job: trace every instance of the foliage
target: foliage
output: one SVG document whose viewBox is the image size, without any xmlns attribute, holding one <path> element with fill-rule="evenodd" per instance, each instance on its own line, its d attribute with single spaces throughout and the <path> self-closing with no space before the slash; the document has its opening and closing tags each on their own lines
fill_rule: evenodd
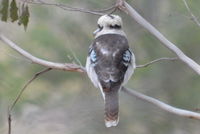
<svg viewBox="0 0 200 134">
<path fill-rule="evenodd" d="M 28 5 L 27 5 L 24 3 L 19 2 L 19 3 L 17 6 L 16 0 L 11 0 L 11 2 L 8 1 L 10 0 L 2 0 L 1 3 L 0 16 L 1 14 L 1 20 L 7 22 L 9 18 L 10 19 L 12 23 L 13 22 L 18 21 L 19 26 L 20 25 L 22 24 L 26 30 L 28 23 L 30 14 L 29 13 L 29 9 Z"/>
<path fill-rule="evenodd" d="M 17 20 L 18 20 L 18 8 L 16 4 L 16 2 L 17 1 L 13 0 L 12 1 L 10 5 L 10 17 L 12 22 L 13 22 Z"/>
<path fill-rule="evenodd" d="M 2 13 L 2 17 L 1 20 L 3 21 L 7 21 L 8 16 L 8 12 L 9 0 L 2 0 L 2 9 L 0 11 L 1 15 Z"/>
</svg>

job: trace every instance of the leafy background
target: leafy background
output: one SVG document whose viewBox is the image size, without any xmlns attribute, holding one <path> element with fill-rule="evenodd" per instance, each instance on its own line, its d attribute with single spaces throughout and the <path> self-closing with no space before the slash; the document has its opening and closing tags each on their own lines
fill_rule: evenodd
<svg viewBox="0 0 200 134">
<path fill-rule="evenodd" d="M 165 112 L 154 106 L 131 97 L 121 91 L 120 96 L 120 121 L 118 126 L 113 128 L 108 129 L 104 126 L 103 115 L 104 111 L 102 98 L 99 90 L 95 88 L 84 74 L 58 71 L 54 70 L 45 74 L 33 82 L 24 93 L 13 112 L 13 133 L 18 134 L 34 134 L 38 133 L 47 134 L 76 134 L 80 133 L 85 134 L 102 133 L 119 134 L 123 133 L 146 134 L 198 134 L 200 130 L 198 121 L 181 117 Z M 74 53 L 78 58 L 83 66 L 85 62 L 89 45 L 93 39 L 92 33 L 96 28 L 96 23 L 98 16 L 76 12 L 65 11 L 55 7 L 35 5 L 23 5 L 16 0 L 17 6 L 13 5 L 6 0 L 1 0 L 0 11 L 1 15 L 0 28 L 0 33 L 4 34 L 19 45 L 21 47 L 37 57 L 57 62 L 77 62 L 74 58 Z M 136 70 L 134 75 L 126 86 L 175 106 L 186 109 L 193 110 L 200 107 L 200 79 L 198 75 L 180 61 L 159 63 L 146 68 Z M 136 1 L 128 1 L 133 7 L 171 41 L 198 63 L 200 63 L 200 58 L 199 54 L 200 46 L 200 28 L 191 19 L 182 1 L 164 0 L 138 0 Z M 25 83 L 31 78 L 33 74 L 44 68 L 40 66 L 32 64 L 26 59 L 0 42 L 0 133 L 3 134 L 7 133 L 7 108 Z M 159 41 L 124 13 L 116 12 L 124 19 L 124 29 L 128 36 L 129 43 L 131 47 L 135 52 L 137 64 L 142 64 L 154 59 L 161 57 L 171 57 L 175 56 L 171 52 L 161 45 Z M 64 3 L 76 7 L 83 7 L 91 9 L 98 9 L 109 6 L 115 1 L 97 0 L 58 0 L 54 2 Z M 188 3 L 194 14 L 199 18 L 200 8 L 200 1 L 194 0 Z M 16 13 L 17 7 L 21 12 L 24 8 L 24 14 L 20 13 L 14 15 L 10 12 Z M 3 4 L 8 5 L 6 10 L 4 5 Z M 29 21 L 27 16 L 30 15 Z M 4 16 L 7 12 L 7 17 Z"/>
</svg>

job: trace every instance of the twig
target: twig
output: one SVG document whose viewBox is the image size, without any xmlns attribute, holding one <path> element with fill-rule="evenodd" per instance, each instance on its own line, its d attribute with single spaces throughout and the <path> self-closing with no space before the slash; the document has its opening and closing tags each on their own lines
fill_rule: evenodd
<svg viewBox="0 0 200 134">
<path fill-rule="evenodd" d="M 73 56 L 75 64 L 77 61 L 78 65 L 83 66 L 82 64 L 74 52 L 71 48 L 69 48 Z"/>
<path fill-rule="evenodd" d="M 156 59 L 147 63 L 143 65 L 137 65 L 136 68 L 140 68 L 147 67 L 150 65 L 160 61 L 165 61 L 163 60 L 167 61 L 165 60 L 169 61 L 167 60 L 173 61 L 179 59 L 175 57 L 176 58 L 170 58 L 164 57 L 162 58 Z"/>
<path fill-rule="evenodd" d="M 146 102 L 148 102 L 155 105 L 156 106 L 170 113 L 184 117 L 195 119 L 196 119 L 200 120 L 200 113 L 198 113 L 182 109 L 178 108 L 176 108 L 167 104 L 156 99 L 145 95 L 133 90 L 123 87 L 122 86 L 122 91 L 123 91 L 128 94 L 137 98 Z"/>
<path fill-rule="evenodd" d="M 76 11 L 80 12 L 93 14 L 96 15 L 101 15 L 99 16 L 106 14 L 103 12 L 107 12 L 112 10 L 117 6 L 113 5 L 107 8 L 98 10 L 90 10 L 82 8 L 78 8 L 69 6 L 64 4 L 52 3 L 45 2 L 40 0 L 21 0 L 24 2 L 30 4 L 37 4 L 42 5 L 55 6 L 63 9 L 64 10 L 72 11 Z"/>
<path fill-rule="evenodd" d="M 45 73 L 51 70 L 52 70 L 52 68 L 48 68 L 46 69 L 41 71 L 35 74 L 32 79 L 29 80 L 22 89 L 17 97 L 11 106 L 9 110 L 10 111 L 12 111 L 13 108 L 17 102 L 20 98 L 22 94 L 29 84 L 34 80 L 40 75 Z"/>
<path fill-rule="evenodd" d="M 186 8 L 190 14 L 192 18 L 192 19 L 200 28 L 200 23 L 197 18 L 192 12 L 187 3 L 186 0 L 182 0 Z"/>
<path fill-rule="evenodd" d="M 11 116 L 12 116 L 11 113 L 16 104 L 19 100 L 21 96 L 29 84 L 31 84 L 31 82 L 37 78 L 39 76 L 51 70 L 52 70 L 52 68 L 49 68 L 45 69 L 35 74 L 32 78 L 33 79 L 31 79 L 26 83 L 17 96 L 13 102 L 8 110 L 8 134 L 11 134 L 11 127 L 12 129 L 11 124 L 12 121 Z"/>
<path fill-rule="evenodd" d="M 0 35 L 0 40 L 4 42 L 4 43 L 8 45 L 13 49 L 28 59 L 33 63 L 37 64 L 50 68 L 61 70 L 76 72 L 85 72 L 85 71 L 84 67 L 80 66 L 76 64 L 66 63 L 60 63 L 52 62 L 37 58 L 21 48 L 13 42 L 4 36 L 2 35 Z"/>
<path fill-rule="evenodd" d="M 11 113 L 8 113 L 8 134 L 11 134 L 12 124 L 11 125 L 12 120 L 11 117 Z"/>
<path fill-rule="evenodd" d="M 147 30 L 152 34 L 159 40 L 163 43 L 163 45 L 176 54 L 179 59 L 187 65 L 198 74 L 200 75 L 200 65 L 198 64 L 193 60 L 184 54 L 176 45 L 171 42 L 162 34 L 153 26 L 147 21 L 133 8 L 127 3 L 123 0 L 118 0 L 122 2 L 122 5 L 119 1 L 118 3 L 120 3 L 119 8 L 123 11 L 129 14 L 133 19 Z"/>
</svg>

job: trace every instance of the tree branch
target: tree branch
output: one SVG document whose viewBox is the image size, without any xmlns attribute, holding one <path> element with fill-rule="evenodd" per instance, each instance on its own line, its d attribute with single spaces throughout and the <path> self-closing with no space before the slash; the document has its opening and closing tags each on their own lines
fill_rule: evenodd
<svg viewBox="0 0 200 134">
<path fill-rule="evenodd" d="M 148 102 L 155 105 L 156 106 L 170 113 L 184 117 L 195 119 L 196 119 L 200 120 L 200 113 L 198 113 L 182 109 L 173 107 L 167 104 L 156 99 L 145 95 L 138 92 L 134 90 L 129 89 L 124 87 L 122 87 L 122 91 L 123 91 L 128 94 L 132 96 L 137 98 L 146 102 Z"/>
<path fill-rule="evenodd" d="M 46 69 L 45 69 L 35 74 L 32 78 L 32 79 L 29 80 L 24 86 L 20 92 L 17 96 L 13 103 L 12 104 L 9 110 L 10 113 L 14 107 L 15 106 L 17 102 L 20 98 L 22 94 L 29 84 L 33 81 L 39 76 L 51 70 L 52 70 L 52 68 L 48 68 Z"/>
<path fill-rule="evenodd" d="M 173 61 L 179 59 L 177 58 L 172 58 L 165 57 L 157 59 L 156 59 L 147 63 L 143 65 L 137 65 L 136 68 L 140 68 L 147 67 L 150 65 L 160 61 L 165 61 L 163 60 L 167 61 L 165 60 L 170 61 L 168 60 Z"/>
<path fill-rule="evenodd" d="M 85 72 L 85 71 L 84 67 L 74 64 L 68 63 L 60 63 L 52 62 L 41 59 L 38 58 L 34 56 L 22 49 L 17 45 L 13 42 L 4 36 L 2 35 L 0 35 L 0 40 L 2 41 L 20 54 L 28 59 L 33 63 L 37 64 L 50 68 L 61 70 L 67 71 L 78 72 Z"/>
<path fill-rule="evenodd" d="M 192 12 L 187 3 L 186 0 L 182 0 L 187 10 L 190 14 L 191 15 L 191 19 L 200 27 L 200 23 L 197 18 Z"/>
<path fill-rule="evenodd" d="M 100 16 L 105 14 L 105 12 L 108 12 L 114 9 L 115 8 L 117 7 L 114 5 L 111 6 L 107 8 L 98 10 L 90 10 L 82 8 L 72 7 L 64 4 L 52 3 L 45 2 L 41 0 L 21 0 L 24 2 L 30 4 L 35 4 L 42 5 L 53 6 L 58 7 L 64 10 L 71 11 L 76 11 L 80 12 L 87 13 L 95 15 L 99 15 Z"/>
<path fill-rule="evenodd" d="M 183 53 L 176 45 L 171 42 L 162 34 L 153 26 L 147 21 L 133 8 L 127 3 L 123 0 L 118 0 L 117 2 L 119 9 L 120 9 L 125 12 L 129 14 L 133 19 L 147 30 L 152 34 L 159 40 L 163 43 L 163 45 L 176 54 L 179 59 L 187 65 L 198 74 L 200 75 L 200 65 L 198 64 L 190 58 Z"/>
<path fill-rule="evenodd" d="M 52 70 L 52 68 L 49 68 L 45 69 L 35 74 L 32 78 L 33 79 L 31 79 L 26 83 L 17 96 L 13 102 L 8 110 L 8 134 L 11 134 L 11 130 L 12 126 L 11 127 L 12 123 L 12 114 L 11 113 L 16 104 L 19 100 L 25 90 L 28 86 L 32 82 L 38 77 L 43 74 L 51 70 Z"/>
</svg>

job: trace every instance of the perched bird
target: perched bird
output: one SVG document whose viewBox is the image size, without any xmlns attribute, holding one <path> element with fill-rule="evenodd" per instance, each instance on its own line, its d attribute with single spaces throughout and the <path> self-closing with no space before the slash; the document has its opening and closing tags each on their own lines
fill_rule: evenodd
<svg viewBox="0 0 200 134">
<path fill-rule="evenodd" d="M 135 67 L 135 57 L 132 51 L 130 50 L 126 36 L 126 35 L 122 29 L 122 20 L 120 16 L 114 15 L 102 15 L 98 20 L 98 29 L 94 33 L 95 38 L 89 49 L 89 52 L 86 63 L 86 70 L 88 75 L 94 86 L 100 89 L 104 100 L 105 106 L 105 123 L 106 127 L 117 126 L 119 119 L 118 113 L 119 115 L 119 104 L 118 93 L 123 85 L 127 83 L 134 71 Z"/>
</svg>

